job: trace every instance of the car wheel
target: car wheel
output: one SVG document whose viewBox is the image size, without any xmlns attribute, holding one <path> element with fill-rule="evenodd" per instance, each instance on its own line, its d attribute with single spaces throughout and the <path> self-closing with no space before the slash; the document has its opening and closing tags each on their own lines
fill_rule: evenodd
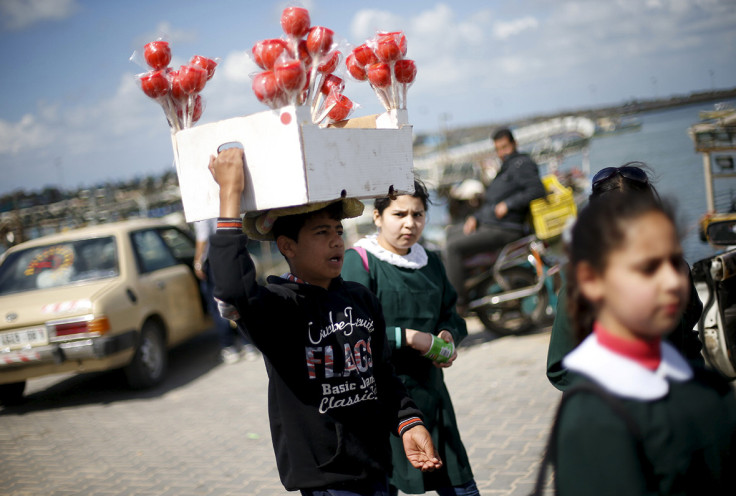
<svg viewBox="0 0 736 496">
<path fill-rule="evenodd" d="M 0 405 L 9 406 L 18 404 L 22 402 L 24 390 L 26 385 L 26 381 L 4 384 L 0 385 Z"/>
<path fill-rule="evenodd" d="M 131 362 L 124 370 L 128 385 L 133 389 L 149 388 L 158 384 L 163 380 L 167 366 L 167 353 L 163 331 L 158 323 L 149 320 L 143 326 L 140 335 L 139 345 Z"/>
</svg>

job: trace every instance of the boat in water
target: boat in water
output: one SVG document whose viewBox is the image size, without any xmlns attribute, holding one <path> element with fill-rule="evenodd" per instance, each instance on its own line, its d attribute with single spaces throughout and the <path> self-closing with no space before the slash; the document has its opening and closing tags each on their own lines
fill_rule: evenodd
<svg viewBox="0 0 736 496">
<path fill-rule="evenodd" d="M 634 117 L 609 116 L 596 119 L 595 124 L 595 131 L 594 136 L 597 137 L 607 136 L 621 133 L 639 131 L 642 126 L 642 121 Z"/>
</svg>

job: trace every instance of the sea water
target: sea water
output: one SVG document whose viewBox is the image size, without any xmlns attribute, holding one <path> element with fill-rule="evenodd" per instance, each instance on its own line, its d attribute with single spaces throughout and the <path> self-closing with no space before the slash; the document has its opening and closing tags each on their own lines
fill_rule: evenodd
<svg viewBox="0 0 736 496">
<path fill-rule="evenodd" d="M 623 165 L 628 162 L 639 161 L 647 165 L 654 185 L 660 196 L 675 204 L 678 220 L 683 236 L 683 251 L 689 264 L 713 255 L 719 251 L 699 239 L 699 220 L 707 210 L 702 154 L 695 152 L 694 144 L 688 133 L 688 128 L 699 121 L 699 112 L 703 110 L 713 110 L 715 101 L 662 110 L 645 112 L 635 116 L 643 125 L 637 130 L 593 137 L 587 151 L 591 175 L 606 167 Z M 446 202 L 440 198 L 434 198 L 435 202 L 430 208 L 424 242 L 430 245 L 442 246 L 445 227 L 450 222 Z M 736 198 L 736 181 L 732 178 L 717 178 L 714 183 L 716 209 L 721 212 L 728 211 L 731 201 Z M 585 158 L 581 152 L 569 156 L 559 165 L 560 171 L 575 168 L 582 168 Z M 540 173 L 544 174 L 546 170 L 541 166 Z M 727 102 L 736 105 L 736 101 Z"/>
<path fill-rule="evenodd" d="M 713 103 L 704 103 L 657 111 L 653 111 L 636 115 L 642 123 L 640 130 L 605 136 L 596 137 L 590 142 L 589 153 L 591 176 L 604 167 L 621 165 L 630 161 L 641 161 L 649 166 L 654 185 L 661 196 L 675 202 L 678 219 L 684 235 L 683 244 L 686 259 L 690 264 L 716 253 L 716 249 L 699 239 L 699 220 L 707 210 L 702 154 L 695 152 L 694 144 L 688 133 L 688 128 L 699 121 L 699 111 L 713 109 Z M 719 178 L 715 180 L 716 210 L 727 211 L 732 199 L 736 199 L 736 182 L 731 178 Z M 576 156 L 570 156 L 563 165 L 575 164 Z"/>
</svg>

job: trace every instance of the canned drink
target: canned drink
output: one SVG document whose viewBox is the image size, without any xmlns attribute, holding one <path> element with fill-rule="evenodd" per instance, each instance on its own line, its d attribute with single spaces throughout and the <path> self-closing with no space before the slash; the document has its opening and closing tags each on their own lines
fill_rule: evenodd
<svg viewBox="0 0 736 496">
<path fill-rule="evenodd" d="M 439 363 L 444 363 L 450 360 L 450 359 L 454 353 L 454 344 L 450 342 L 446 342 L 433 334 L 432 344 L 428 352 L 423 355 L 425 357 Z"/>
</svg>

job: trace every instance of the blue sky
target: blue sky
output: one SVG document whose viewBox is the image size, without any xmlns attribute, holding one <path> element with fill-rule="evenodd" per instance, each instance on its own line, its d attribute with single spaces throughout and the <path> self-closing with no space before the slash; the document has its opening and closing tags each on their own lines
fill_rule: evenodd
<svg viewBox="0 0 736 496">
<path fill-rule="evenodd" d="M 710 89 L 736 87 L 736 3 L 731 0 L 525 0 L 386 1 L 314 0 L 299 2 L 214 0 L 206 2 L 192 0 L 104 1 L 82 0 L 0 0 L 0 56 L 5 64 L 0 74 L 0 195 L 19 189 L 36 190 L 50 184 L 68 188 L 161 173 L 173 166 L 169 130 L 160 106 L 145 96 L 136 85 L 135 75 L 146 70 L 128 59 L 147 42 L 163 37 L 171 42 L 175 67 L 197 54 L 221 59 L 215 75 L 202 93 L 207 104 L 200 124 L 267 109 L 253 97 L 249 78 L 257 69 L 249 55 L 255 41 L 281 36 L 279 17 L 285 5 L 308 7 L 313 24 L 332 28 L 343 44 L 355 46 L 374 36 L 376 30 L 403 30 L 408 38 L 408 57 L 417 61 L 418 76 L 408 95 L 409 118 L 417 132 L 436 132 L 444 113 L 450 127 L 502 121 L 523 116 Z M 349 83 L 344 93 L 360 105 L 354 116 L 381 112 L 381 107 L 367 84 Z"/>
</svg>

